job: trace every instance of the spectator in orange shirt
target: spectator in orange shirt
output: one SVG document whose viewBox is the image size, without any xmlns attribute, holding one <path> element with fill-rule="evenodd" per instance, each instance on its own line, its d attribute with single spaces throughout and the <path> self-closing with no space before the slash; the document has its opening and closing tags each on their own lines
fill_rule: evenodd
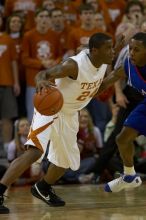
<svg viewBox="0 0 146 220">
<path fill-rule="evenodd" d="M 15 96 L 19 95 L 20 91 L 20 89 L 18 77 L 18 68 L 16 60 L 17 60 L 17 56 L 15 46 L 12 40 L 7 34 L 0 31 L 0 83 L 0 104 L 1 102 L 0 109 L 0 118 L 2 122 L 2 136 L 5 150 L 7 150 L 7 148 L 8 144 L 12 137 L 12 128 L 13 128 L 11 119 L 15 117 L 17 117 L 17 109 L 16 98 Z M 2 27 L 3 21 L 2 14 L 0 14 L 0 28 Z"/>
<path fill-rule="evenodd" d="M 69 0 L 57 0 L 56 3 L 56 7 L 61 8 L 64 12 L 65 19 L 67 24 L 70 25 L 76 25 L 76 22 L 78 22 L 77 9 L 77 7 L 81 4 L 81 0 L 77 0 L 76 2 Z"/>
<path fill-rule="evenodd" d="M 25 19 L 25 30 L 29 30 L 34 27 L 35 24 L 34 19 L 34 15 L 37 8 L 41 6 L 41 2 L 43 2 L 40 0 L 6 0 L 5 3 L 5 15 L 6 17 L 11 16 L 12 13 L 17 12 L 21 12 L 21 14 Z"/>
<path fill-rule="evenodd" d="M 52 27 L 52 29 L 56 34 L 57 35 L 60 46 L 59 48 L 60 54 L 63 57 L 67 50 L 67 46 L 66 44 L 68 37 L 69 31 L 70 33 L 70 28 L 65 22 L 65 18 L 63 12 L 60 8 L 55 8 L 50 11 L 50 15 Z"/>
<path fill-rule="evenodd" d="M 80 9 L 80 17 L 81 23 L 80 27 L 77 27 L 72 30 L 69 35 L 68 39 L 68 43 L 67 45 L 69 50 L 68 51 L 69 56 L 75 54 L 76 49 L 80 46 L 86 46 L 88 43 L 89 37 L 93 34 L 97 32 L 102 32 L 102 30 L 95 27 L 95 15 L 94 8 L 89 4 L 85 4 L 81 5 L 79 9 Z"/>
<path fill-rule="evenodd" d="M 15 45 L 16 49 L 18 62 L 19 72 L 19 79 L 21 88 L 21 92 L 19 96 L 17 96 L 18 109 L 18 113 L 19 117 L 23 117 L 26 116 L 25 96 L 25 89 L 26 85 L 25 80 L 25 72 L 23 64 L 22 66 L 21 58 L 22 40 L 23 32 L 23 28 L 24 24 L 23 20 L 20 15 L 16 14 L 12 14 L 7 20 L 6 30 L 9 35 L 12 39 Z"/>
<path fill-rule="evenodd" d="M 108 32 L 111 32 L 109 33 L 114 34 L 115 30 L 117 26 L 120 22 L 125 10 L 126 4 L 125 0 L 98 0 L 100 12 L 102 12 L 106 23 L 106 25 L 108 28 Z"/>
<path fill-rule="evenodd" d="M 26 102 L 27 116 L 30 121 L 32 120 L 33 112 L 33 97 L 35 90 L 35 77 L 38 72 L 42 69 L 48 68 L 56 64 L 58 55 L 58 49 L 59 47 L 56 35 L 53 31 L 49 29 L 50 19 L 48 10 L 41 8 L 36 13 L 35 19 L 36 23 L 36 28 L 33 29 L 25 34 L 23 39 L 22 48 L 22 62 L 26 69 Z"/>
<path fill-rule="evenodd" d="M 122 22 L 120 23 L 129 23 L 133 24 L 140 32 L 140 27 L 145 18 L 144 17 L 144 6 L 141 2 L 133 0 L 132 0 L 128 3 L 127 4 L 125 11 L 126 12 L 122 19 Z"/>
<path fill-rule="evenodd" d="M 100 29 L 105 32 L 107 32 L 107 27 L 103 16 L 102 13 L 96 13 L 95 16 L 95 23 L 96 27 Z"/>
</svg>

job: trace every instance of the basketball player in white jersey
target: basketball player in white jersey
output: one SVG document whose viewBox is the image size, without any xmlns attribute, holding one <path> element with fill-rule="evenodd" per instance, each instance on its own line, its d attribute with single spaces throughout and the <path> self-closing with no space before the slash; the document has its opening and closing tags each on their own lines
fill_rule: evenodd
<svg viewBox="0 0 146 220">
<path fill-rule="evenodd" d="M 11 184 L 33 163 L 39 159 L 41 161 L 45 152 L 49 139 L 50 143 L 48 158 L 51 163 L 45 176 L 31 188 L 31 191 L 34 196 L 42 200 L 51 206 L 64 206 L 65 202 L 57 196 L 51 186 L 63 175 L 66 169 L 70 168 L 73 170 L 78 170 L 80 163 L 80 153 L 77 144 L 77 134 L 79 125 L 78 118 L 78 112 L 87 105 L 98 90 L 106 73 L 107 67 L 112 62 L 113 54 L 112 41 L 111 37 L 103 33 L 95 33 L 89 40 L 89 49 L 82 51 L 75 56 L 71 57 L 66 61 L 52 68 L 39 73 L 36 78 L 37 88 L 40 92 L 42 87 L 49 86 L 49 80 L 56 79 L 56 83 L 63 95 L 64 99 L 64 103 L 63 107 L 59 113 L 53 116 L 45 116 L 40 114 L 34 109 L 34 117 L 32 122 L 31 129 L 26 146 L 26 152 L 14 161 L 11 164 L 5 175 L 0 182 L 0 213 L 9 213 L 9 209 L 3 205 L 3 196 L 6 189 Z"/>
</svg>

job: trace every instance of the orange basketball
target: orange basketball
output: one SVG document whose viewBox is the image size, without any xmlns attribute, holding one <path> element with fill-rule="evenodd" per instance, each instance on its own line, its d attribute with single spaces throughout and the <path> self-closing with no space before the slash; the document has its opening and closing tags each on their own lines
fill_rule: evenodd
<svg viewBox="0 0 146 220">
<path fill-rule="evenodd" d="M 39 113 L 43 115 L 50 116 L 55 114 L 59 112 L 61 109 L 63 105 L 63 98 L 62 93 L 55 87 L 51 86 L 46 89 L 42 89 L 41 92 L 42 93 L 35 93 L 33 101 L 34 102 L 34 106 Z"/>
</svg>

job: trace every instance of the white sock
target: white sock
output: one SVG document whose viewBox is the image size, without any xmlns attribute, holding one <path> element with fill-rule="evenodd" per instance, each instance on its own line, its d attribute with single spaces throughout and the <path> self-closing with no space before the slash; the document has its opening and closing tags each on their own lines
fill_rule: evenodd
<svg viewBox="0 0 146 220">
<path fill-rule="evenodd" d="M 124 166 L 124 174 L 127 175 L 135 175 L 136 173 L 134 167 L 135 166 L 129 167 Z"/>
</svg>

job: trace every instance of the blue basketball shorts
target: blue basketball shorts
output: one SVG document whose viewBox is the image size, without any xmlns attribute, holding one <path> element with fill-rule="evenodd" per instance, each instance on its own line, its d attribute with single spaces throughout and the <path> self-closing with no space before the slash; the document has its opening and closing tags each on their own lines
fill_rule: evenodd
<svg viewBox="0 0 146 220">
<path fill-rule="evenodd" d="M 127 118 L 124 123 L 124 126 L 130 127 L 138 131 L 139 133 L 140 134 L 146 136 L 146 97 L 130 114 Z"/>
</svg>

